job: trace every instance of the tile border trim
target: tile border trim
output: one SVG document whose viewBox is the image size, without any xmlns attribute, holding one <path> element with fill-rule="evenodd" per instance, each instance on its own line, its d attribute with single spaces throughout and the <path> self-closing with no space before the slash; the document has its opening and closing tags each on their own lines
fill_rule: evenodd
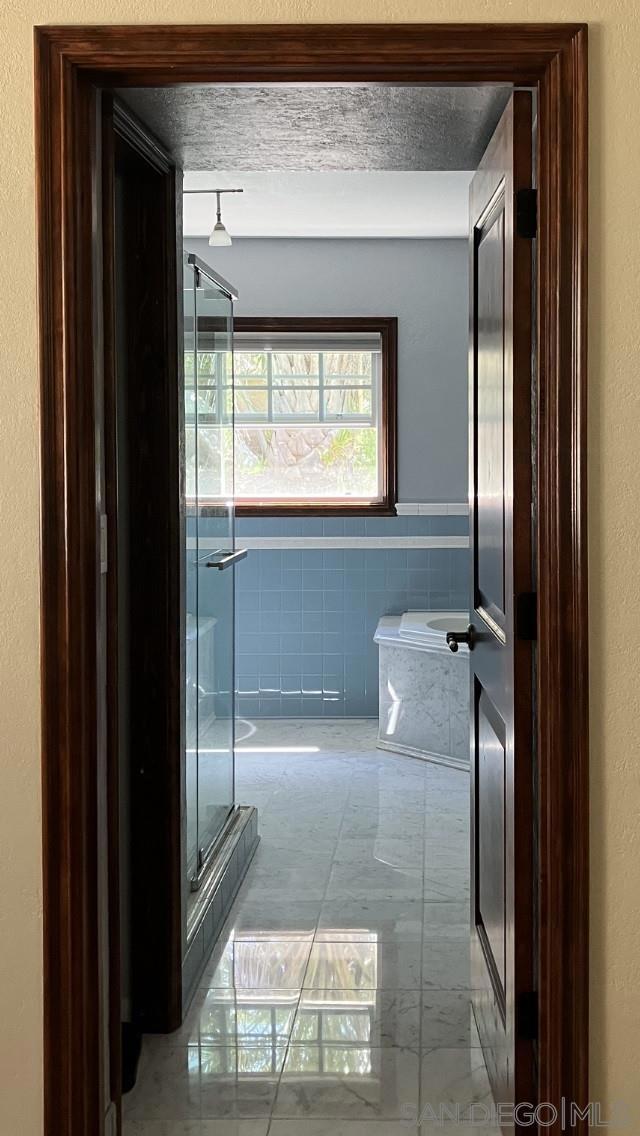
<svg viewBox="0 0 640 1136">
<path fill-rule="evenodd" d="M 468 516 L 469 510 L 467 502 L 451 503 L 425 503 L 399 502 L 396 506 L 397 515 L 402 516 Z"/>
<path fill-rule="evenodd" d="M 275 537 L 259 536 L 241 536 L 236 540 L 239 546 L 248 550 L 302 550 L 325 549 L 371 549 L 381 551 L 385 549 L 469 549 L 469 536 L 454 535 L 430 536 L 333 536 L 311 535 L 309 536 L 279 536 Z M 220 542 L 213 537 L 203 537 L 198 540 L 194 537 L 189 537 L 186 542 L 188 550 L 211 551 L 220 548 Z"/>
</svg>

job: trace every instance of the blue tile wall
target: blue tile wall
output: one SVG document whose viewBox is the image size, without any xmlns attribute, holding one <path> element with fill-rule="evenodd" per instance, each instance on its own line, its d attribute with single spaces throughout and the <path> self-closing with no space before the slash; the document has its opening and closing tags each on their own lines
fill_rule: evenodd
<svg viewBox="0 0 640 1136">
<path fill-rule="evenodd" d="M 379 617 L 413 608 L 459 609 L 467 606 L 468 553 L 466 549 L 381 549 L 254 550 L 236 567 L 236 671 L 239 715 L 251 717 L 307 717 L 378 716 L 378 652 L 373 637 Z M 468 535 L 468 518 L 459 516 L 328 519 L 238 518 L 237 543 L 241 546 L 243 536 L 333 536 Z"/>
</svg>

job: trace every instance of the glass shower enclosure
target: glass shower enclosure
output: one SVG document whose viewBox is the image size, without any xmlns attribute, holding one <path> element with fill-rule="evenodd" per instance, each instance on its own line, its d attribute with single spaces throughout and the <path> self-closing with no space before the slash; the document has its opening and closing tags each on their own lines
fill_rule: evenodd
<svg viewBox="0 0 640 1136">
<path fill-rule="evenodd" d="M 235 805 L 234 762 L 234 565 L 245 553 L 235 548 L 233 462 L 233 305 L 236 294 L 231 286 L 193 254 L 184 254 L 184 323 L 186 554 L 186 790 L 186 856 L 187 890 L 198 892 Z"/>
</svg>

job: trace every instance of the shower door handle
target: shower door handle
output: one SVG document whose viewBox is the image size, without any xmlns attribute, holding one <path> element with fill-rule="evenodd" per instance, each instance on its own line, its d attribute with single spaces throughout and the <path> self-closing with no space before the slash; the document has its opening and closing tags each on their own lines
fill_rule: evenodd
<svg viewBox="0 0 640 1136">
<path fill-rule="evenodd" d="M 243 548 L 238 550 L 219 550 L 220 559 L 216 560 L 208 560 L 204 562 L 204 567 L 223 570 L 231 566 L 241 560 L 247 557 L 249 551 Z"/>
</svg>

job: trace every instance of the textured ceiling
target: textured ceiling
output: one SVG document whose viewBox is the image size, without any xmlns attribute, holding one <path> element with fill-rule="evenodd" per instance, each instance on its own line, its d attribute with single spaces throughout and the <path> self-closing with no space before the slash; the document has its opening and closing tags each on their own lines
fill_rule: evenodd
<svg viewBox="0 0 640 1136">
<path fill-rule="evenodd" d="M 430 171 L 475 169 L 506 102 L 510 89 L 504 86 L 460 87 L 304 86 L 237 87 L 208 85 L 122 90 L 120 96 L 155 133 L 182 167 L 193 171 L 221 169 L 263 171 L 306 170 L 385 170 Z"/>
</svg>

